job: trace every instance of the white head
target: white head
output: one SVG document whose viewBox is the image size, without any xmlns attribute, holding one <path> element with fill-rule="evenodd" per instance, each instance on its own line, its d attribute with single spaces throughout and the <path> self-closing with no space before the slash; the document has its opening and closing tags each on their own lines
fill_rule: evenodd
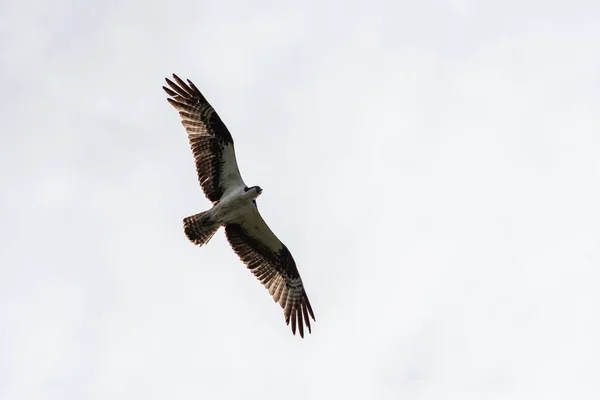
<svg viewBox="0 0 600 400">
<path fill-rule="evenodd" d="M 250 187 L 245 187 L 244 190 L 247 193 L 251 193 L 252 200 L 258 197 L 262 192 L 262 189 L 258 186 L 254 186 Z"/>
</svg>

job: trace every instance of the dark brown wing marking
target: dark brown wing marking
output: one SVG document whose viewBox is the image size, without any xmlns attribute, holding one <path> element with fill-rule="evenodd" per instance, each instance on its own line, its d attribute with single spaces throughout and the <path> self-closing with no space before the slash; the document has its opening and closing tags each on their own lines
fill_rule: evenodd
<svg viewBox="0 0 600 400">
<path fill-rule="evenodd" d="M 233 249 L 240 258 L 264 286 L 268 289 L 274 300 L 283 308 L 286 324 L 290 323 L 294 335 L 298 325 L 300 337 L 304 337 L 304 323 L 310 334 L 311 330 L 309 315 L 315 320 L 314 314 L 295 263 L 288 249 L 273 235 L 274 239 L 281 244 L 281 248 L 275 253 L 258 239 L 249 234 L 243 226 L 238 224 L 228 224 L 225 228 L 227 238 Z"/>
<path fill-rule="evenodd" d="M 220 200 L 228 185 L 232 183 L 243 184 L 236 162 L 232 136 L 214 109 L 191 81 L 185 82 L 173 73 L 174 82 L 166 78 L 169 87 L 162 86 L 164 90 L 171 97 L 167 99 L 172 106 L 178 110 L 182 120 L 182 124 L 187 131 L 190 144 L 195 160 L 199 182 L 207 198 L 214 203 Z M 229 175 L 223 174 L 225 163 L 234 163 L 227 168 Z"/>
</svg>

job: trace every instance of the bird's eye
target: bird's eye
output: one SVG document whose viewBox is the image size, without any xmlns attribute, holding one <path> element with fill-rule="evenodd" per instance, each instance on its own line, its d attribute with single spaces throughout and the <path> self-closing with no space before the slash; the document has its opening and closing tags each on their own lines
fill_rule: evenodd
<svg viewBox="0 0 600 400">
<path fill-rule="evenodd" d="M 250 189 L 246 186 L 245 188 L 244 188 L 245 193 L 246 192 Z"/>
</svg>

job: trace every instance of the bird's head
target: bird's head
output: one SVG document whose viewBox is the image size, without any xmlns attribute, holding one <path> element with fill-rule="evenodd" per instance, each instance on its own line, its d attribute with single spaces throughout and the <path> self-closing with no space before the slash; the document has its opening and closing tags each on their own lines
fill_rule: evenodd
<svg viewBox="0 0 600 400">
<path fill-rule="evenodd" d="M 258 186 L 254 186 L 247 188 L 246 186 L 245 191 L 247 192 L 251 191 L 254 195 L 256 197 L 258 197 L 262 192 L 262 188 L 261 188 Z"/>
</svg>

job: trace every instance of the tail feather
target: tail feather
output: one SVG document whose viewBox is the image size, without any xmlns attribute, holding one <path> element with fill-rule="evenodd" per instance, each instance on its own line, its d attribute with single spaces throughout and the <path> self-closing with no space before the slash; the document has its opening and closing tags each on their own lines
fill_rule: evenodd
<svg viewBox="0 0 600 400">
<path fill-rule="evenodd" d="M 201 213 L 190 216 L 183 219 L 185 233 L 189 240 L 195 244 L 202 246 L 208 243 L 220 226 L 218 224 L 216 227 L 211 223 L 210 218 L 206 211 Z"/>
</svg>

